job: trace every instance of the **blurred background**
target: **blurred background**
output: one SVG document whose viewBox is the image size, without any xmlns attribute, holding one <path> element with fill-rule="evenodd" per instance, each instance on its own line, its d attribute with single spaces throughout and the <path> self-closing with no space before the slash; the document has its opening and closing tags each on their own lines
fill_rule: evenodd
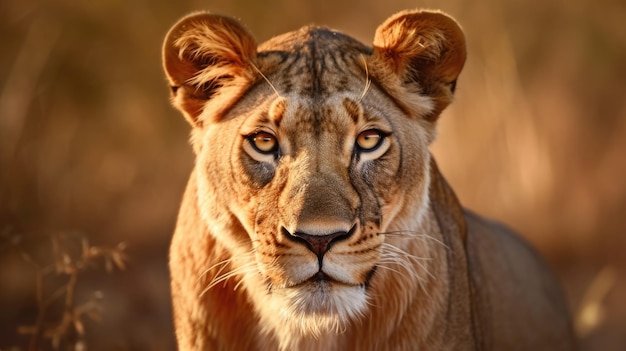
<svg viewBox="0 0 626 351">
<path fill-rule="evenodd" d="M 186 121 L 169 105 L 168 91 L 161 67 L 161 43 L 168 29 L 180 17 L 192 11 L 205 9 L 239 18 L 259 42 L 309 23 L 325 24 L 371 44 L 375 28 L 396 11 L 420 7 L 439 8 L 457 18 L 466 32 L 469 57 L 458 84 L 456 101 L 441 117 L 439 136 L 431 149 L 464 205 L 510 224 L 541 252 L 563 283 L 584 350 L 626 350 L 626 341 L 626 27 L 626 2 L 618 0 L 493 0 L 471 1 L 278 0 L 192 1 L 103 0 L 85 1 L 55 0 L 0 0 L 0 294 L 0 350 L 68 349 L 107 350 L 171 350 L 175 348 L 169 298 L 167 250 L 182 193 L 193 162 Z"/>
</svg>

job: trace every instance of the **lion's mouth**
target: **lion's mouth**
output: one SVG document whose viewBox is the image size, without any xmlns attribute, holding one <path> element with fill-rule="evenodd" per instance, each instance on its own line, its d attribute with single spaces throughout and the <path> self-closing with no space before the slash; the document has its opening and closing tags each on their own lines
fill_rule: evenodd
<svg viewBox="0 0 626 351">
<path fill-rule="evenodd" d="M 320 269 L 320 271 L 307 280 L 307 282 L 336 282 L 336 280 L 332 278 L 322 271 Z"/>
<path fill-rule="evenodd" d="M 295 284 L 284 286 L 284 288 L 300 288 L 308 285 L 309 286 L 342 286 L 349 287 L 351 286 L 356 287 L 360 287 L 369 288 L 371 281 L 374 276 L 378 266 L 374 266 L 367 274 L 364 281 L 361 283 L 351 283 L 343 282 L 332 277 L 321 270 L 309 278 L 301 282 Z"/>
<path fill-rule="evenodd" d="M 278 288 L 290 290 L 292 289 L 296 290 L 312 288 L 330 288 L 331 286 L 340 287 L 340 286 L 347 287 L 354 287 L 363 286 L 363 284 L 359 284 L 349 283 L 343 282 L 332 277 L 324 272 L 320 270 L 309 278 L 299 282 L 295 282 L 291 284 L 286 284 Z"/>
<path fill-rule="evenodd" d="M 290 289 L 293 288 L 297 289 L 308 286 L 322 286 L 337 285 L 350 286 L 356 284 L 349 284 L 338 280 L 333 278 L 327 274 L 320 270 L 315 274 L 309 278 L 297 283 L 284 286 L 284 288 Z"/>
<path fill-rule="evenodd" d="M 268 293 L 280 301 L 283 309 L 288 313 L 304 318 L 314 318 L 317 323 L 327 318 L 334 323 L 353 317 L 358 316 L 367 308 L 368 288 L 376 270 L 372 268 L 360 282 L 343 281 L 340 277 L 336 277 L 330 272 L 325 272 L 321 269 L 307 278 L 301 280 L 279 285 L 268 284 Z"/>
</svg>

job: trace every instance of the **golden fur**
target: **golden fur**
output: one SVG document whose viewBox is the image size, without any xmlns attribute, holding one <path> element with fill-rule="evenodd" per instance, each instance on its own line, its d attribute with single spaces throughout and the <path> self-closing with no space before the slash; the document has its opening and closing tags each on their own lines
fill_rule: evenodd
<svg viewBox="0 0 626 351">
<path fill-rule="evenodd" d="M 192 144 L 197 158 L 183 201 L 170 252 L 171 283 L 177 340 L 180 350 L 571 350 L 574 344 L 569 319 L 559 288 L 533 251 L 507 229 L 464 210 L 438 170 L 427 148 L 434 138 L 437 116 L 452 101 L 456 80 L 465 62 L 465 39 L 456 21 L 439 11 L 405 11 L 391 17 L 378 28 L 371 48 L 341 33 L 319 27 L 308 27 L 273 38 L 258 46 L 244 28 L 231 18 L 205 13 L 192 14 L 175 25 L 165 39 L 163 59 L 174 103 L 193 127 Z"/>
</svg>

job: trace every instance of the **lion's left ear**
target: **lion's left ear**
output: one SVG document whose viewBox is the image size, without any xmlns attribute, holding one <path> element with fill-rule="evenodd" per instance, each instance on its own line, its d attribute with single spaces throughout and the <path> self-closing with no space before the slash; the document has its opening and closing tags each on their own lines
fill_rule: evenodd
<svg viewBox="0 0 626 351">
<path fill-rule="evenodd" d="M 403 94 L 415 94 L 426 96 L 432 100 L 433 106 L 424 118 L 433 122 L 452 100 L 457 78 L 463 67 L 466 57 L 466 51 L 464 35 L 456 21 L 444 13 L 418 10 L 401 12 L 391 17 L 382 24 L 376 31 L 373 43 L 373 52 L 371 64 L 378 81 L 395 96 L 403 101 L 416 101 L 408 96 L 403 100 Z"/>
</svg>

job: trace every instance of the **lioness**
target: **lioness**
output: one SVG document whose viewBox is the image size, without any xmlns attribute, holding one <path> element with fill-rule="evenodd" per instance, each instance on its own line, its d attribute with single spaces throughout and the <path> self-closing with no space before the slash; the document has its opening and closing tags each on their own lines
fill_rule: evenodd
<svg viewBox="0 0 626 351">
<path fill-rule="evenodd" d="M 452 99 L 456 83 L 466 57 L 465 40 L 458 23 L 441 12 L 409 11 L 393 15 L 376 30 L 372 49 L 337 31 L 311 26 L 276 37 L 259 45 L 235 19 L 207 13 L 196 13 L 182 19 L 167 33 L 162 54 L 174 104 L 193 127 L 191 140 L 197 159 L 185 193 L 170 251 L 171 284 L 177 340 L 182 350 L 572 350 L 573 338 L 567 311 L 559 288 L 536 254 L 517 236 L 504 227 L 463 209 L 429 153 L 439 115 Z"/>
</svg>

